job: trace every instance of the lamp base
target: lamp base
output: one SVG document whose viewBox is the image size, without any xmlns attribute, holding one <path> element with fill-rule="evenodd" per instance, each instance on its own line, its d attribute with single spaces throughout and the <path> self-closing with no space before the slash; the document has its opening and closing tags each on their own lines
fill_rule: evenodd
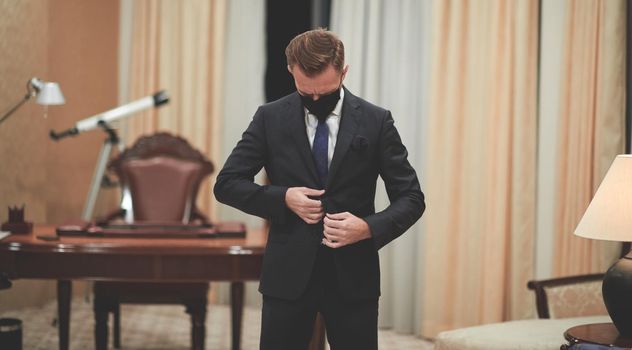
<svg viewBox="0 0 632 350">
<path fill-rule="evenodd" d="M 602 291 L 605 305 L 612 320 L 619 333 L 626 337 L 632 337 L 632 253 L 630 253 L 619 260 L 609 268 L 605 275 L 602 287 Z"/>
</svg>

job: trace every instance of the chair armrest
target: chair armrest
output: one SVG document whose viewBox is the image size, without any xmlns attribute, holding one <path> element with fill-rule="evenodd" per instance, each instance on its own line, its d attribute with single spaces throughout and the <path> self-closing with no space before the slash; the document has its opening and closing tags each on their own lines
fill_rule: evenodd
<svg viewBox="0 0 632 350">
<path fill-rule="evenodd" d="M 593 274 L 589 274 L 543 280 L 533 280 L 528 282 L 527 286 L 529 290 L 534 290 L 536 298 L 536 304 L 538 316 L 540 318 L 550 318 L 548 300 L 545 288 L 547 288 L 577 284 L 596 281 L 603 280 L 604 273 L 597 273 Z"/>
</svg>

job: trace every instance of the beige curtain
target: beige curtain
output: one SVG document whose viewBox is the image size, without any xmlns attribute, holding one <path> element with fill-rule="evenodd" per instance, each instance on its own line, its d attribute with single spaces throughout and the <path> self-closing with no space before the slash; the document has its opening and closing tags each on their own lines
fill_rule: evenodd
<svg viewBox="0 0 632 350">
<path fill-rule="evenodd" d="M 223 60 L 226 8 L 226 0 L 190 0 L 181 2 L 164 0 L 158 1 L 141 0 L 133 2 L 133 26 L 130 71 L 130 100 L 146 96 L 164 88 L 170 96 L 169 104 L 157 110 L 151 110 L 127 120 L 125 136 L 126 143 L 131 144 L 141 135 L 161 131 L 169 131 L 185 138 L 214 162 L 218 168 L 222 104 Z M 201 210 L 215 219 L 216 204 L 212 199 L 210 187 L 212 183 L 203 183 L 198 198 L 198 205 Z"/>
<path fill-rule="evenodd" d="M 626 49 L 625 0 L 567 1 L 565 48 L 562 66 L 562 84 L 558 154 L 558 163 L 556 203 L 554 274 L 562 276 L 592 272 L 603 272 L 618 255 L 620 245 L 575 237 L 572 233 L 615 156 L 624 151 L 625 127 L 625 61 Z"/>
<path fill-rule="evenodd" d="M 531 300 L 525 285 L 532 275 L 535 216 L 536 141 L 538 1 L 487 0 L 474 3 L 465 0 L 435 1 L 433 34 L 431 93 L 428 117 L 427 163 L 423 166 L 428 208 L 423 221 L 426 234 L 425 248 L 422 334 L 431 337 L 444 330 L 523 317 L 532 313 Z"/>
</svg>

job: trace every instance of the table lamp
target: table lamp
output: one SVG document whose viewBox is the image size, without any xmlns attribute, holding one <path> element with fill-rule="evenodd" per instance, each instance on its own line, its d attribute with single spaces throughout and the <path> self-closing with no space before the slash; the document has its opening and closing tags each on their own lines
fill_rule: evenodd
<svg viewBox="0 0 632 350">
<path fill-rule="evenodd" d="M 632 242 L 632 155 L 617 155 L 574 232 L 578 236 L 593 239 L 626 242 Z M 613 322 L 620 334 L 626 337 L 632 337 L 632 254 L 629 253 L 609 268 L 604 277 L 602 288 L 604 303 Z"/>
<path fill-rule="evenodd" d="M 10 116 L 32 97 L 37 97 L 36 102 L 42 105 L 57 105 L 64 104 L 65 100 L 58 83 L 54 82 L 46 82 L 33 76 L 26 84 L 27 92 L 25 96 L 15 105 L 0 117 L 0 124 L 6 120 Z M 9 208 L 9 221 L 4 223 L 0 227 L 1 230 L 7 230 L 13 233 L 29 233 L 32 229 L 32 223 L 24 221 L 24 206 L 20 209 L 16 208 Z"/>
<path fill-rule="evenodd" d="M 57 105 L 64 104 L 65 100 L 58 83 L 54 82 L 46 82 L 34 77 L 27 82 L 27 94 L 13 107 L 0 118 L 0 123 L 4 122 L 7 118 L 20 108 L 23 104 L 33 97 L 37 96 L 36 103 L 43 105 Z"/>
</svg>

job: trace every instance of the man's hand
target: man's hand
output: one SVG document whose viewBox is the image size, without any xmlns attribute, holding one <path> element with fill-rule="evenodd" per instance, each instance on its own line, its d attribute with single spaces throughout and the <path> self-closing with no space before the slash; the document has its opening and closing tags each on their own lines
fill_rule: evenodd
<svg viewBox="0 0 632 350">
<path fill-rule="evenodd" d="M 285 202 L 288 208 L 300 217 L 304 221 L 309 224 L 316 224 L 322 219 L 324 214 L 322 204 L 320 200 L 311 199 L 307 196 L 315 197 L 319 197 L 323 195 L 325 191 L 323 190 L 317 190 L 304 187 L 290 187 L 285 194 Z"/>
<path fill-rule="evenodd" d="M 371 238 L 371 233 L 368 224 L 362 219 L 348 212 L 332 214 L 327 213 L 324 219 L 324 236 L 322 243 L 331 248 L 337 248 L 355 243 L 361 240 Z"/>
</svg>

